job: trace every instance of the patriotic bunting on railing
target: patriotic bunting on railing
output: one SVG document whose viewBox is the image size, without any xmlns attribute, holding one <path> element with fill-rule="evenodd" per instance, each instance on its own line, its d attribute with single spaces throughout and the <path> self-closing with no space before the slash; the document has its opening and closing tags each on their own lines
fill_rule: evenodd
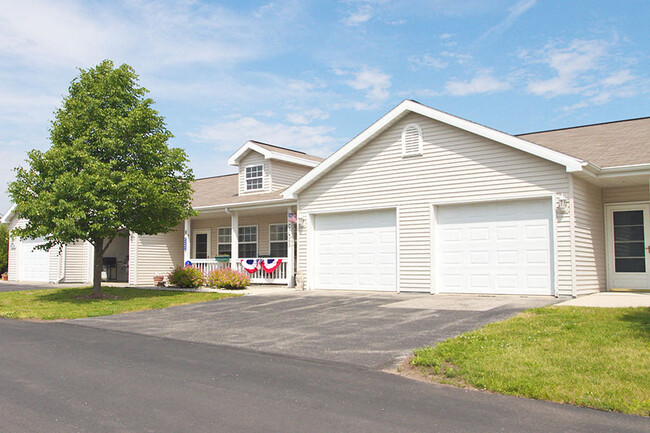
<svg viewBox="0 0 650 433">
<path fill-rule="evenodd" d="M 252 274 L 256 272 L 259 268 L 261 259 L 240 259 L 243 268 L 247 271 Z"/>
<path fill-rule="evenodd" d="M 282 259 L 260 259 L 261 263 L 261 266 L 264 271 L 268 273 L 271 273 L 279 267 L 282 261 Z"/>
</svg>

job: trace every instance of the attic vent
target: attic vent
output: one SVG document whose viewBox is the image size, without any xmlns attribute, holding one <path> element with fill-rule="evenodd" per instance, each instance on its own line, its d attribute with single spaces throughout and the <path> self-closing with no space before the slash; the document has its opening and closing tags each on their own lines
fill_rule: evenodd
<svg viewBox="0 0 650 433">
<path fill-rule="evenodd" d="M 420 155 L 422 154 L 422 132 L 420 127 L 416 124 L 409 124 L 403 129 L 402 136 L 402 152 L 403 156 Z"/>
</svg>

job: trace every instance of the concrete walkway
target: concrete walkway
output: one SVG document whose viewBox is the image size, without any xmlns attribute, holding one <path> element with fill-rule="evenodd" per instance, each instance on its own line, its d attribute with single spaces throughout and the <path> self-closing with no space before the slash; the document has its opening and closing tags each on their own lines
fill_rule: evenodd
<svg viewBox="0 0 650 433">
<path fill-rule="evenodd" d="M 610 308 L 629 307 L 650 307 L 650 292 L 601 292 L 576 298 L 558 304 L 556 305 L 563 306 L 598 307 Z"/>
</svg>

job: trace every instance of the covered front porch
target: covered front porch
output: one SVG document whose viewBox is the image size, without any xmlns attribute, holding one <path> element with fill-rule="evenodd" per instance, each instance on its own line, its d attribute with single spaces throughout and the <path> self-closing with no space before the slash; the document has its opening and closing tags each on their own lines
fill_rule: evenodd
<svg viewBox="0 0 650 433">
<path fill-rule="evenodd" d="M 206 274 L 218 268 L 231 268 L 249 275 L 251 279 L 251 284 L 280 284 L 294 287 L 295 240 L 294 225 L 288 221 L 289 214 L 296 214 L 295 206 L 284 204 L 249 207 L 212 209 L 201 210 L 198 216 L 185 220 L 184 229 L 184 264 L 201 270 Z"/>
</svg>

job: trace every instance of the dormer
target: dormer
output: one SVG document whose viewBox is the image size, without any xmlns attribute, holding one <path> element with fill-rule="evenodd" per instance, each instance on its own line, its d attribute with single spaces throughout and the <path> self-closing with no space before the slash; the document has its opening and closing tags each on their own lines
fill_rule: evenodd
<svg viewBox="0 0 650 433">
<path fill-rule="evenodd" d="M 305 153 L 255 141 L 248 141 L 234 154 L 228 160 L 229 165 L 238 167 L 239 179 L 239 191 L 240 195 L 272 192 L 287 187 L 295 182 L 320 163 L 323 159 Z"/>
</svg>

